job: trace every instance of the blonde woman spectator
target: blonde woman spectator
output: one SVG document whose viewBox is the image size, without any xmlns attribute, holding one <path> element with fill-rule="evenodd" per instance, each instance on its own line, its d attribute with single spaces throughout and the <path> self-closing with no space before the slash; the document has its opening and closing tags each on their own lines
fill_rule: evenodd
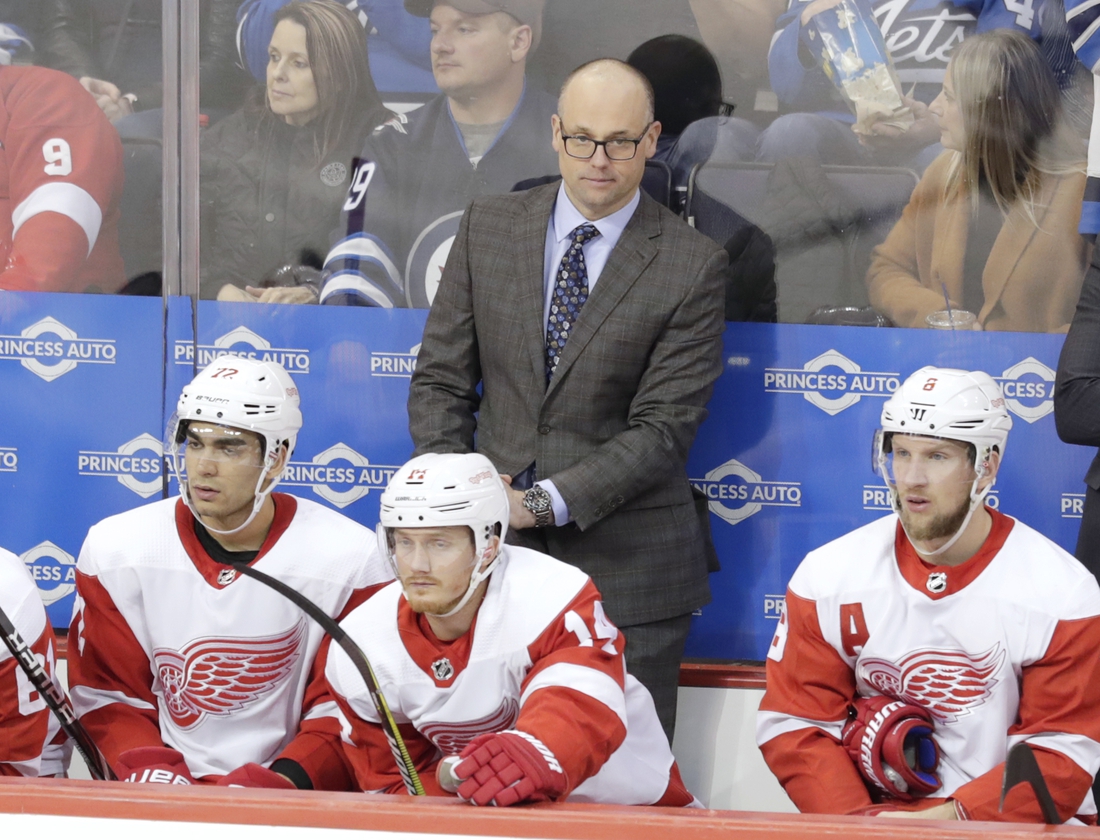
<svg viewBox="0 0 1100 840">
<path fill-rule="evenodd" d="M 1036 45 L 1025 34 L 996 29 L 960 43 L 949 63 L 942 91 L 929 108 L 939 122 L 945 152 L 930 165 L 896 226 L 876 252 L 867 279 L 871 303 L 900 326 L 925 327 L 928 314 L 945 308 L 948 295 L 951 307 L 975 312 L 981 329 L 1065 332 L 1072 317 L 1089 256 L 1087 243 L 1077 233 L 1085 180 L 1082 147 L 1063 126 L 1056 84 Z"/>
</svg>

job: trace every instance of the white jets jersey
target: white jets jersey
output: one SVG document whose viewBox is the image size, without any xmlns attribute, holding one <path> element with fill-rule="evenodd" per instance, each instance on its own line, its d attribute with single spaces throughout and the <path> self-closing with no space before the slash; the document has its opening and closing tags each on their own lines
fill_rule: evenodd
<svg viewBox="0 0 1100 840">
<path fill-rule="evenodd" d="M 75 710 L 110 762 L 130 747 L 164 743 L 182 752 L 193 776 L 223 775 L 248 762 L 267 765 L 278 757 L 293 758 L 306 769 L 316 787 L 324 786 L 311 756 L 295 753 L 290 741 L 312 724 L 332 734 L 335 755 L 339 756 L 337 710 L 324 690 L 323 673 L 312 669 L 325 632 L 284 596 L 211 560 L 198 541 L 191 512 L 175 497 L 108 518 L 91 528 L 77 563 L 77 597 L 69 640 L 70 685 Z M 276 513 L 270 532 L 252 567 L 288 584 L 336 619 L 392 578 L 371 531 L 316 502 L 275 493 Z"/>
<path fill-rule="evenodd" d="M 434 766 L 443 755 L 457 755 L 476 736 L 511 729 L 526 731 L 548 746 L 564 769 L 570 784 L 569 802 L 688 805 L 694 798 L 684 789 L 648 690 L 624 670 L 622 634 L 605 616 L 597 589 L 587 576 L 575 568 L 529 549 L 506 545 L 470 632 L 450 643 L 438 641 L 423 618 L 410 610 L 399 583 L 390 584 L 341 623 L 365 652 L 429 793 L 444 793 L 435 787 Z M 366 685 L 346 654 L 334 646 L 329 652 L 325 676 L 352 725 L 352 747 L 347 750 L 362 789 L 373 792 L 403 791 Z"/>
<path fill-rule="evenodd" d="M 60 732 L 57 720 L 5 645 L 0 644 L 0 775 L 43 776 L 63 775 L 67 771 L 71 746 Z M 0 548 L 0 606 L 24 641 L 32 650 L 52 679 L 55 672 L 55 639 L 36 586 L 22 561 L 15 555 Z"/>
<path fill-rule="evenodd" d="M 992 510 L 993 529 L 978 553 L 960 566 L 930 566 L 920 559 L 892 514 L 808 554 L 789 584 L 785 611 L 768 655 L 767 692 L 759 712 L 757 737 L 766 759 L 800 809 L 818 812 L 850 811 L 871 801 L 838 740 L 854 696 L 885 695 L 919 705 L 931 712 L 941 756 L 938 773 L 943 785 L 933 796 L 958 800 L 974 819 L 1038 819 L 1033 796 L 1012 817 L 997 814 L 1003 762 L 1010 747 L 1023 740 L 1033 747 L 1064 816 L 1095 814 L 1089 786 L 1100 764 L 1100 591 L 1092 575 L 1071 556 L 1028 526 Z"/>
</svg>

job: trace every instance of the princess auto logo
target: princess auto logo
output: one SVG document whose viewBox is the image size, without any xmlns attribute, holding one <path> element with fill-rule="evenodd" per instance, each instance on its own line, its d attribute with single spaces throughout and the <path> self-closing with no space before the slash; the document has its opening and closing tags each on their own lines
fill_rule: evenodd
<svg viewBox="0 0 1100 840">
<path fill-rule="evenodd" d="M 372 377 L 395 378 L 411 379 L 411 375 L 415 370 L 417 357 L 420 350 L 420 344 L 416 344 L 406 353 L 376 352 L 371 353 L 370 369 Z"/>
<path fill-rule="evenodd" d="M 1001 386 L 1007 407 L 1011 412 L 1030 424 L 1053 412 L 1053 402 L 1055 371 L 1032 357 L 1029 357 L 1004 371 L 1000 377 L 995 377 Z"/>
<path fill-rule="evenodd" d="M 293 487 L 309 487 L 319 496 L 333 505 L 341 509 L 364 497 L 372 490 L 383 490 L 400 465 L 372 465 L 367 458 L 343 443 L 339 443 L 314 456 L 310 462 L 290 462 L 284 470 L 281 485 Z"/>
<path fill-rule="evenodd" d="M 18 450 L 14 447 L 0 447 L 0 473 L 8 472 L 13 473 L 18 472 Z"/>
<path fill-rule="evenodd" d="M 893 512 L 888 490 L 883 484 L 862 485 L 862 506 L 864 510 L 874 511 Z M 985 498 L 985 505 L 993 509 L 999 509 L 999 491 L 991 489 Z"/>
<path fill-rule="evenodd" d="M 75 558 L 50 541 L 45 541 L 22 554 L 21 558 L 37 585 L 43 604 L 49 606 L 75 591 Z"/>
<path fill-rule="evenodd" d="M 78 474 L 82 476 L 112 477 L 125 487 L 143 498 L 148 498 L 162 491 L 163 448 L 161 441 L 146 433 L 139 436 L 119 446 L 116 451 L 78 451 Z"/>
<path fill-rule="evenodd" d="M 690 479 L 692 485 L 709 497 L 709 510 L 733 526 L 758 512 L 765 506 L 801 507 L 801 486 L 800 482 L 774 481 L 764 481 L 760 475 L 737 460 L 732 459 L 708 472 L 704 479 Z"/>
<path fill-rule="evenodd" d="M 96 339 L 80 338 L 76 332 L 51 317 L 46 317 L 23 330 L 19 336 L 0 335 L 0 360 L 17 360 L 27 369 L 45 381 L 50 382 L 73 370 L 80 364 L 115 364 L 116 352 L 115 341 L 111 339 Z"/>
<path fill-rule="evenodd" d="M 888 398 L 900 385 L 900 374 L 896 372 L 866 372 L 855 362 L 835 350 L 831 349 L 809 361 L 800 369 L 769 368 L 765 370 L 764 389 L 766 393 L 800 394 L 813 405 L 830 415 L 835 415 L 856 404 L 864 397 Z"/>
<path fill-rule="evenodd" d="M 241 326 L 217 338 L 211 345 L 198 345 L 198 367 L 204 368 L 217 358 L 228 355 L 253 359 L 261 361 L 273 361 L 279 363 L 291 374 L 308 374 L 310 370 L 310 353 L 308 349 L 274 348 L 269 341 L 246 327 Z M 194 365 L 195 346 L 189 341 L 177 340 L 174 346 L 174 360 L 177 365 Z"/>
</svg>

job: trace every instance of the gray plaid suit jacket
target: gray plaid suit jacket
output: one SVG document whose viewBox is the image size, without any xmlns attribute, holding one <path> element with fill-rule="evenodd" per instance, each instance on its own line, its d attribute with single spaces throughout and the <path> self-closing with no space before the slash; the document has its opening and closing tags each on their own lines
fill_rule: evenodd
<svg viewBox="0 0 1100 840">
<path fill-rule="evenodd" d="M 581 568 L 595 580 L 612 620 L 624 627 L 679 616 L 709 602 L 704 525 L 696 511 L 684 464 L 721 366 L 724 291 L 720 274 L 727 264 L 727 253 L 644 194 L 577 320 L 549 388 L 545 381 L 544 308 L 544 246 L 558 184 L 550 184 L 529 191 L 474 199 L 464 215 L 428 318 L 408 401 L 410 428 L 417 453 L 478 450 L 488 456 L 502 473 L 515 475 L 535 462 L 538 478 L 552 478 L 575 520 L 561 527 L 511 532 L 510 539 L 539 549 Z"/>
</svg>

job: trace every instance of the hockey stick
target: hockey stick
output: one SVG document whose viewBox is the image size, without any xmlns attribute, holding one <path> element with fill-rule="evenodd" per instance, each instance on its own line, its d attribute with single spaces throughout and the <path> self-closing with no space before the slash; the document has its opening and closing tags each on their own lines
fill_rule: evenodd
<svg viewBox="0 0 1100 840">
<path fill-rule="evenodd" d="M 66 695 L 50 677 L 34 653 L 23 639 L 4 610 L 0 607 L 0 633 L 6 646 L 33 686 L 57 718 L 62 729 L 73 741 L 77 750 L 87 765 L 91 776 L 97 780 L 116 780 L 115 774 L 87 731 L 78 720 Z"/>
<path fill-rule="evenodd" d="M 400 774 L 410 795 L 423 796 L 425 791 L 407 747 L 399 731 L 367 657 L 362 650 L 335 621 L 305 596 L 280 581 L 241 562 L 233 562 L 228 565 L 244 576 L 253 578 L 278 592 L 295 604 L 318 623 L 347 654 L 363 679 L 380 719 L 383 731 L 388 741 Z"/>
<path fill-rule="evenodd" d="M 1011 748 L 1006 759 L 999 810 L 1003 810 L 1004 801 L 1009 791 L 1021 782 L 1028 782 L 1032 788 L 1040 806 L 1045 822 L 1051 825 L 1058 825 L 1062 823 L 1049 790 L 1033 752 L 1027 742 L 1020 742 Z"/>
</svg>

